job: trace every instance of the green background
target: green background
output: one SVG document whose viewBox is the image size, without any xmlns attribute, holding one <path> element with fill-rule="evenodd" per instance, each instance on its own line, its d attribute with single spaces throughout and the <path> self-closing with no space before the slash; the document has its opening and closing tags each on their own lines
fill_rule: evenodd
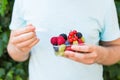
<svg viewBox="0 0 120 80">
<path fill-rule="evenodd" d="M 14 61 L 9 57 L 6 49 L 9 37 L 9 32 L 10 34 L 9 28 L 8 28 L 10 23 L 12 10 L 13 6 L 14 0 L 0 0 L 0 80 L 28 80 L 28 61 L 24 62 L 20 62 L 20 63 Z M 115 64 L 111 66 L 104 66 L 104 75 L 103 75 L 105 80 L 120 80 L 120 63 L 116 63 L 118 64 Z M 120 0 L 115 0 L 116 5 L 118 14 L 119 21 L 120 19 Z M 120 24 L 120 21 L 119 22 Z"/>
</svg>

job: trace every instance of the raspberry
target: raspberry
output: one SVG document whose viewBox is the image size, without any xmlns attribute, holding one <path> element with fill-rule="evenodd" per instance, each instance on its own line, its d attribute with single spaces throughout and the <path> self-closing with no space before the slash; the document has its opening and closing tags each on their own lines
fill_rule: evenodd
<svg viewBox="0 0 120 80">
<path fill-rule="evenodd" d="M 51 41 L 51 44 L 56 45 L 57 45 L 57 37 L 52 37 L 50 41 Z"/>
<path fill-rule="evenodd" d="M 57 36 L 57 44 L 60 45 L 65 43 L 65 40 L 63 36 L 59 36 L 58 38 Z"/>
</svg>

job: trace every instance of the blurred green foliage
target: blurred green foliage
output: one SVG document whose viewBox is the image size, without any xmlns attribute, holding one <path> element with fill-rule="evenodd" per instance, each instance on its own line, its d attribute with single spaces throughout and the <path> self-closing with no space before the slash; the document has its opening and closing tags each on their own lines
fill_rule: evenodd
<svg viewBox="0 0 120 80">
<path fill-rule="evenodd" d="M 9 37 L 10 31 L 8 27 L 10 23 L 12 10 L 13 6 L 14 0 L 0 0 L 0 80 L 28 80 L 28 61 L 21 63 L 19 63 L 14 61 L 9 57 L 6 49 Z M 117 63 L 117 64 L 110 66 L 104 66 L 104 75 L 103 75 L 105 80 L 120 80 L 120 63 Z M 120 24 L 120 0 L 115 0 L 116 5 L 118 14 L 119 22 Z"/>
<path fill-rule="evenodd" d="M 10 23 L 12 10 L 13 5 L 14 1 L 15 0 L 0 0 L 0 80 L 28 80 L 28 63 L 27 61 L 23 63 L 19 63 L 12 60 L 9 56 L 6 49 L 9 37 L 10 32 L 9 27 L 8 29 Z"/>
</svg>

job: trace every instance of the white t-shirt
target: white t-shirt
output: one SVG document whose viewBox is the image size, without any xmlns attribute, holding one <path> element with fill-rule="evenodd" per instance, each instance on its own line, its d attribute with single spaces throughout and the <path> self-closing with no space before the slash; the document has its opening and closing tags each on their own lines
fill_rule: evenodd
<svg viewBox="0 0 120 80">
<path fill-rule="evenodd" d="M 50 43 L 50 39 L 52 36 L 56 36 L 62 33 L 64 33 L 68 34 L 68 32 L 72 30 L 76 30 L 82 33 L 84 37 L 87 44 L 93 44 L 98 45 L 100 40 L 105 41 L 110 41 L 114 40 L 118 38 L 120 34 L 117 17 L 116 10 L 114 3 L 114 0 L 16 0 L 15 2 L 12 19 L 10 26 L 10 30 L 17 29 L 24 27 L 28 24 L 32 23 L 36 28 L 36 32 L 39 39 L 40 37 L 40 42 L 35 46 L 32 48 L 31 53 L 29 65 L 29 79 L 32 80 L 103 80 L 103 69 L 102 65 L 95 63 L 97 64 L 88 65 L 76 62 L 63 57 L 57 56 L 55 55 L 51 44 Z"/>
</svg>

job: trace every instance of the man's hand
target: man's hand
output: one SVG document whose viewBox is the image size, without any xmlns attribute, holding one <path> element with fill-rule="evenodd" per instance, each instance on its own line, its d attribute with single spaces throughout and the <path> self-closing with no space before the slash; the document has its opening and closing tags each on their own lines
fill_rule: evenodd
<svg viewBox="0 0 120 80">
<path fill-rule="evenodd" d="M 84 44 L 86 45 L 74 45 L 71 47 L 73 51 L 74 50 L 76 52 L 70 51 L 65 51 L 65 55 L 66 57 L 75 61 L 80 62 L 86 64 L 91 64 L 96 62 L 98 58 L 99 59 L 102 55 L 101 56 L 100 51 L 98 49 L 101 47 L 93 45 L 88 45 Z"/>
<path fill-rule="evenodd" d="M 101 46 L 93 45 L 86 45 L 88 44 L 82 45 L 73 45 L 71 48 L 75 51 L 65 51 L 65 57 L 66 57 L 75 61 L 86 64 L 90 64 L 97 63 L 105 65 L 111 65 L 117 63 L 119 60 L 120 62 L 120 38 L 113 41 L 111 41 L 105 42 L 101 41 L 101 45 L 100 43 Z"/>
<path fill-rule="evenodd" d="M 35 27 L 31 26 L 33 25 L 28 25 L 27 27 L 17 30 L 11 31 L 10 39 L 8 45 L 8 51 L 10 55 L 14 60 L 21 61 L 25 60 L 29 55 L 29 53 L 32 47 L 38 43 L 39 41 L 39 40 L 36 35 L 35 31 Z"/>
</svg>

